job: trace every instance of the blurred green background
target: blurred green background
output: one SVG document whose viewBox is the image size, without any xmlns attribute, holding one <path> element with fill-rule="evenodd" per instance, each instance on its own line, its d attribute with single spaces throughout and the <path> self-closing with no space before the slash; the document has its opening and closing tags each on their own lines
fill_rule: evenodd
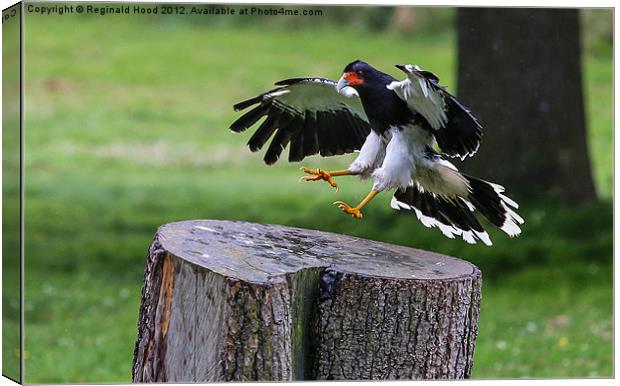
<svg viewBox="0 0 620 386">
<path fill-rule="evenodd" d="M 438 74 L 451 91 L 456 86 L 455 11 L 449 8 L 415 8 L 413 22 L 404 27 L 395 22 L 392 8 L 324 8 L 324 17 L 258 19 L 208 16 L 65 15 L 55 16 L 26 15 L 25 84 L 25 195 L 25 381 L 29 383 L 94 382 L 129 382 L 146 250 L 158 226 L 166 222 L 202 218 L 246 220 L 326 230 L 432 250 L 470 260 L 481 268 L 485 279 L 473 378 L 562 377 L 608 377 L 612 375 L 612 12 L 607 10 L 582 10 L 583 68 L 591 159 L 600 202 L 575 207 L 557 203 L 553 197 L 515 197 L 526 220 L 521 238 L 511 239 L 492 229 L 493 247 L 471 246 L 424 227 L 412 216 L 398 214 L 389 208 L 390 194 L 381 195 L 366 209 L 364 221 L 353 221 L 330 204 L 336 199 L 357 203 L 371 184 L 342 178 L 338 195 L 325 184 L 298 183 L 300 164 L 280 163 L 269 168 L 244 146 L 249 136 L 229 133 L 228 126 L 237 116 L 231 104 L 270 88 L 276 80 L 298 76 L 338 77 L 346 63 L 359 58 L 400 77 L 393 63 L 416 63 Z M 345 168 L 354 155 L 325 160 L 314 156 L 303 161 L 304 167 Z"/>
</svg>

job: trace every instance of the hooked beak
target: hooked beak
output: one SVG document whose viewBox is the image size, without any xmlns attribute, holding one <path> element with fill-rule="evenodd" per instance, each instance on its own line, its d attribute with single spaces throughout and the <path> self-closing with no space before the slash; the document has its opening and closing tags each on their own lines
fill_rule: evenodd
<svg viewBox="0 0 620 386">
<path fill-rule="evenodd" d="M 341 78 L 339 80 L 336 86 L 336 90 L 340 93 L 342 89 L 349 86 L 349 84 L 347 80 L 345 79 L 345 75 L 343 74 Z"/>
<path fill-rule="evenodd" d="M 356 72 L 345 72 L 340 79 L 336 87 L 339 92 L 346 87 L 351 87 L 363 84 L 365 80 L 359 76 Z"/>
</svg>

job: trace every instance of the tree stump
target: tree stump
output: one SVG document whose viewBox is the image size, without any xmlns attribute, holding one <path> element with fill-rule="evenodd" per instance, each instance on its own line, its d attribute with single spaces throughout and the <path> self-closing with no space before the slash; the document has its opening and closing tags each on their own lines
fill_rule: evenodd
<svg viewBox="0 0 620 386">
<path fill-rule="evenodd" d="M 437 379 L 454 379 L 471 377 L 482 283 L 480 270 L 469 262 L 425 251 L 347 236 L 304 229 L 241 222 L 200 220 L 172 223 L 160 227 L 150 248 L 146 266 L 133 368 L 133 382 L 180 382 L 298 380 Z"/>
</svg>

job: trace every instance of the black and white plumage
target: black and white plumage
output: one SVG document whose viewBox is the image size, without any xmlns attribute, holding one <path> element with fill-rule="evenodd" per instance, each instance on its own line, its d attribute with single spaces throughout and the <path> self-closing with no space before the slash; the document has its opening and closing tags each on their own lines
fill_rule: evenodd
<svg viewBox="0 0 620 386">
<path fill-rule="evenodd" d="M 336 82 L 320 78 L 294 78 L 275 83 L 279 87 L 255 97 L 234 105 L 234 110 L 242 110 L 250 106 L 259 104 L 231 125 L 231 130 L 241 132 L 253 125 L 263 116 L 267 117 L 249 140 L 248 145 L 252 151 L 257 151 L 274 135 L 263 160 L 268 164 L 274 164 L 290 141 L 289 162 L 300 161 L 306 156 L 319 153 L 323 156 L 343 155 L 360 149 L 370 131 L 368 120 L 359 98 L 350 98 L 336 91 Z M 355 93 L 352 88 L 348 92 Z"/>
<path fill-rule="evenodd" d="M 336 186 L 333 176 L 354 175 L 374 180 L 371 194 L 354 208 L 338 201 L 340 209 L 358 218 L 362 217 L 360 209 L 380 191 L 396 189 L 391 205 L 394 209 L 412 211 L 425 226 L 438 228 L 448 238 L 459 236 L 472 245 L 478 240 L 491 246 L 491 240 L 476 216 L 481 215 L 512 237 L 521 233 L 520 226 L 524 221 L 515 211 L 519 206 L 506 196 L 503 187 L 459 172 L 445 157 L 465 158 L 474 155 L 478 148 L 482 137 L 481 125 L 467 108 L 440 85 L 437 76 L 414 65 L 397 65 L 406 75 L 406 79 L 400 81 L 360 60 L 345 66 L 343 77 L 337 82 L 321 78 L 295 78 L 276 83 L 279 87 L 237 104 L 233 107 L 238 111 L 255 106 L 231 125 L 232 131 L 241 132 L 265 118 L 248 142 L 251 151 L 258 151 L 273 136 L 264 158 L 267 164 L 275 163 L 284 148 L 290 143 L 289 161 L 300 161 L 306 156 L 319 153 L 324 156 L 343 154 L 359 150 L 359 155 L 346 171 L 328 172 L 303 169 L 317 177 L 306 177 L 307 181 L 322 179 Z M 441 154 L 434 150 L 435 144 L 441 149 Z"/>
<path fill-rule="evenodd" d="M 439 85 L 439 79 L 433 74 L 414 65 L 397 65 L 397 67 L 407 74 L 407 78 L 401 82 L 395 81 L 389 84 L 387 88 L 393 90 L 401 99 L 405 100 L 410 108 L 419 112 L 426 120 L 435 132 L 433 134 L 444 155 L 464 159 L 475 154 L 479 147 L 482 135 L 481 126 L 473 115 L 458 100 Z"/>
</svg>

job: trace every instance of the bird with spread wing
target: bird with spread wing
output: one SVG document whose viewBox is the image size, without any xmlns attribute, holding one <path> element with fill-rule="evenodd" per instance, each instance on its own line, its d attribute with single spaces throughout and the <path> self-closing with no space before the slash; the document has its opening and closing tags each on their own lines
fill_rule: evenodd
<svg viewBox="0 0 620 386">
<path fill-rule="evenodd" d="M 288 161 L 295 162 L 311 155 L 332 156 L 359 151 L 359 155 L 346 170 L 330 171 L 302 168 L 308 175 L 301 179 L 308 181 L 324 180 L 338 190 L 335 177 L 350 175 L 373 179 L 372 191 L 357 205 L 351 206 L 341 201 L 335 202 L 342 211 L 358 219 L 362 218 L 361 209 L 383 190 L 395 190 L 391 205 L 393 209 L 413 211 L 424 226 L 437 228 L 448 238 L 459 236 L 472 245 L 478 240 L 491 246 L 490 238 L 475 215 L 481 215 L 512 237 L 521 234 L 520 226 L 524 221 L 515 211 L 519 206 L 505 195 L 502 186 L 460 172 L 446 157 L 466 158 L 476 153 L 482 137 L 481 125 L 468 109 L 441 85 L 437 76 L 414 65 L 395 65 L 407 75 L 402 82 L 360 60 L 348 64 L 338 82 L 321 78 L 295 78 L 276 82 L 276 88 L 234 105 L 236 112 L 252 107 L 229 127 L 235 132 L 243 132 L 265 117 L 249 140 L 248 145 L 251 151 L 258 151 L 272 138 L 264 157 L 266 164 L 274 164 L 289 144 Z"/>
</svg>

